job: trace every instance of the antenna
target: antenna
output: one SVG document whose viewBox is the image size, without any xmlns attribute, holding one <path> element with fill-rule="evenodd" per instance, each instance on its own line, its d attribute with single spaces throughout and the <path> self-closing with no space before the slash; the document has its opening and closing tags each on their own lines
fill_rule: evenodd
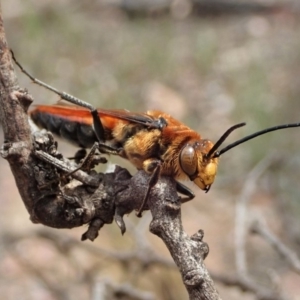
<svg viewBox="0 0 300 300">
<path fill-rule="evenodd" d="M 296 127 L 300 127 L 300 123 L 292 123 L 290 124 L 285 124 L 272 127 L 259 131 L 247 136 L 232 143 L 227 146 L 219 151 L 215 152 L 212 156 L 212 158 L 216 158 L 219 157 L 226 152 L 235 147 L 247 141 L 255 138 L 266 133 L 282 129 L 284 129 Z M 215 144 L 219 143 L 219 142 L 222 138 L 230 129 L 219 139 L 219 141 Z M 215 147 L 215 146 L 210 150 L 209 154 Z M 233 125 L 232 129 L 234 127 Z"/>
<path fill-rule="evenodd" d="M 219 156 L 215 156 L 215 152 L 221 145 L 226 139 L 230 134 L 232 132 L 236 129 L 246 125 L 246 123 L 244 122 L 242 123 L 241 123 L 234 125 L 228 129 L 214 145 L 211 149 L 207 154 L 205 157 L 206 159 L 218 157 Z"/>
<path fill-rule="evenodd" d="M 88 109 L 92 112 L 96 110 L 94 107 L 88 103 L 65 92 L 62 92 L 53 87 L 34 77 L 28 72 L 24 69 L 22 65 L 18 62 L 15 56 L 13 51 L 10 49 L 11 54 L 12 58 L 15 63 L 24 74 L 32 80 L 32 82 L 45 88 L 55 93 L 63 99 L 71 103 Z"/>
</svg>

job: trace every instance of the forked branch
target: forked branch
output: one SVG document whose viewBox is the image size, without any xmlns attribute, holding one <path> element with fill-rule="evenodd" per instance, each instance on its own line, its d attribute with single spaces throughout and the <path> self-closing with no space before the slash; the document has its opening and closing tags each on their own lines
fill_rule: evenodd
<svg viewBox="0 0 300 300">
<path fill-rule="evenodd" d="M 5 141 L 0 150 L 1 155 L 9 162 L 13 174 L 22 199 L 28 211 L 32 221 L 56 228 L 71 228 L 89 223 L 89 228 L 82 238 L 92 240 L 97 237 L 99 229 L 105 224 L 110 223 L 115 219 L 122 232 L 126 231 L 122 216 L 139 208 L 149 180 L 149 176 L 141 171 L 132 177 L 125 169 L 117 168 L 114 173 L 103 174 L 92 171 L 87 173 L 80 170 L 74 170 L 74 166 L 57 152 L 55 142 L 48 133 L 40 133 L 32 136 L 28 121 L 27 110 L 32 100 L 31 96 L 18 86 L 11 59 L 11 55 L 7 44 L 2 20 L 0 15 L 0 88 L 1 92 L 0 105 L 0 117 L 4 131 Z M 202 241 L 203 235 L 202 230 L 190 238 L 184 231 L 181 222 L 180 202 L 177 195 L 175 181 L 166 177 L 161 177 L 151 192 L 145 209 L 150 209 L 153 217 L 150 227 L 151 232 L 159 236 L 164 241 L 180 271 L 185 285 L 191 299 L 220 299 L 212 281 L 203 262 L 208 253 L 208 245 Z M 72 176 L 64 176 L 68 171 L 73 172 Z"/>
</svg>

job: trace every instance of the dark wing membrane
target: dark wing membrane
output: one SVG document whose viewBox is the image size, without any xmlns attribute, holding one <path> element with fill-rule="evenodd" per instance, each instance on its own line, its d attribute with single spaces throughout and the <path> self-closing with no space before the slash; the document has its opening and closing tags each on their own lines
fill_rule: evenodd
<svg viewBox="0 0 300 300">
<path fill-rule="evenodd" d="M 82 147 L 90 148 L 97 139 L 93 129 L 93 120 L 89 110 L 78 106 L 58 105 L 37 105 L 35 109 L 29 113 L 32 119 L 37 125 L 50 131 Z M 115 110 L 97 109 L 98 113 L 104 128 L 108 135 L 113 131 L 120 121 L 127 123 L 140 124 L 146 127 L 153 128 L 160 128 L 161 124 L 159 118 L 147 114 L 139 113 L 133 113 L 126 110 Z"/>
<path fill-rule="evenodd" d="M 100 119 L 107 117 L 112 117 L 114 118 L 132 123 L 139 124 L 143 125 L 147 127 L 152 127 L 156 128 L 158 120 L 152 116 L 149 115 L 144 113 L 136 113 L 125 110 L 120 110 L 116 109 L 114 110 L 98 109 L 98 114 L 99 112 Z"/>
<path fill-rule="evenodd" d="M 35 115 L 37 112 L 59 116 L 64 119 L 68 119 L 68 120 L 86 124 L 91 126 L 93 122 L 90 111 L 84 108 L 75 106 L 61 105 L 37 105 L 35 110 L 31 111 L 31 116 Z M 154 117 L 144 113 L 134 113 L 126 110 L 116 109 L 108 110 L 110 109 L 97 109 L 100 119 L 105 116 L 115 118 L 119 120 L 123 120 L 129 122 L 140 124 L 147 126 L 155 126 L 155 121 L 156 121 Z"/>
</svg>

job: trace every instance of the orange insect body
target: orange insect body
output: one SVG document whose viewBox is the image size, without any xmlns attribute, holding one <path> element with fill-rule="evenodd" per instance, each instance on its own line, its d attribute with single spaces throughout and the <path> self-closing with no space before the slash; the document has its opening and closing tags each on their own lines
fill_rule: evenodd
<svg viewBox="0 0 300 300">
<path fill-rule="evenodd" d="M 149 111 L 146 113 L 134 113 L 124 110 L 110 110 L 98 109 L 97 111 L 104 129 L 105 140 L 105 144 L 120 150 L 117 155 L 129 160 L 137 169 L 144 169 L 147 173 L 152 173 L 158 160 L 161 164 L 160 174 L 174 177 L 176 179 L 183 179 L 188 178 L 194 182 L 200 188 L 207 191 L 214 181 L 217 170 L 218 158 L 205 157 L 213 145 L 212 141 L 201 139 L 200 135 L 169 115 L 159 111 Z M 38 105 L 30 114 L 32 119 L 36 124 L 53 132 L 73 142 L 82 147 L 88 148 L 98 141 L 93 129 L 93 119 L 89 110 L 80 107 L 53 105 L 55 106 Z M 160 128 L 153 125 L 162 120 L 166 123 Z"/>
</svg>

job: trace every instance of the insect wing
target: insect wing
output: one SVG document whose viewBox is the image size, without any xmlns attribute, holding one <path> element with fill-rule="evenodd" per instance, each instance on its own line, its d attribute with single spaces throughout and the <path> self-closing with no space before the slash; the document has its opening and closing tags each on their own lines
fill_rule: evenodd
<svg viewBox="0 0 300 300">
<path fill-rule="evenodd" d="M 97 138 L 92 127 L 93 123 L 93 119 L 89 110 L 81 107 L 64 105 L 54 105 L 50 106 L 46 105 L 38 105 L 34 110 L 29 113 L 32 119 L 37 125 L 50 131 L 80 146 L 80 147 L 89 148 L 97 141 Z M 132 123 L 154 128 L 158 127 L 158 122 L 156 118 L 147 114 L 138 113 L 134 113 L 124 110 L 112 110 L 98 109 L 97 111 L 105 131 L 110 135 L 120 121 L 120 120 L 126 123 Z"/>
<path fill-rule="evenodd" d="M 146 127 L 155 127 L 156 122 L 155 118 L 147 114 L 141 113 L 135 113 L 125 110 L 113 110 L 97 109 L 100 118 L 103 123 L 104 127 L 107 127 L 113 129 L 117 122 L 120 120 L 130 123 L 139 124 L 143 125 Z"/>
</svg>

